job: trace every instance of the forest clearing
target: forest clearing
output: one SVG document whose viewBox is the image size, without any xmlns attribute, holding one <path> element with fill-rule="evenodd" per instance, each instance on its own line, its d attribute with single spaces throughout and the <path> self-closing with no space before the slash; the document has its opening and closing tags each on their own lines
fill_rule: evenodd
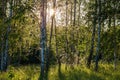
<svg viewBox="0 0 120 80">
<path fill-rule="evenodd" d="M 0 80 L 120 80 L 120 0 L 0 0 Z"/>
</svg>

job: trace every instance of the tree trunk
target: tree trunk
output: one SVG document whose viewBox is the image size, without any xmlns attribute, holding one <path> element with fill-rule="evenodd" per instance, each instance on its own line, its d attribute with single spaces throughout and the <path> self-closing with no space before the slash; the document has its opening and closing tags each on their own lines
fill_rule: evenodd
<svg viewBox="0 0 120 80">
<path fill-rule="evenodd" d="M 111 16 L 109 16 L 109 21 L 108 26 L 110 29 L 111 25 Z"/>
<path fill-rule="evenodd" d="M 5 40 L 5 50 L 2 55 L 1 68 L 2 71 L 6 71 L 8 66 L 8 48 L 9 50 L 8 46 L 9 40 L 8 38 L 10 30 L 10 22 L 9 24 L 6 31 Z M 12 6 L 11 8 L 12 4 L 12 0 L 10 0 L 9 5 L 10 3 L 9 16 L 9 21 L 11 19 L 12 15 Z M 4 3 L 5 4 L 8 2 Z M 3 7 L 4 7 L 4 6 L 3 5 Z"/>
<path fill-rule="evenodd" d="M 74 0 L 74 17 L 73 26 L 77 25 L 76 24 L 76 0 Z"/>
<path fill-rule="evenodd" d="M 65 70 L 67 70 L 67 66 L 68 56 L 68 38 L 67 34 L 68 28 L 67 30 L 68 24 L 68 1 L 66 0 L 66 21 L 65 34 L 65 39 L 66 37 L 65 42 L 65 46 L 66 50 L 65 48 L 66 56 L 66 63 Z"/>
<path fill-rule="evenodd" d="M 93 26 L 92 35 L 91 44 L 90 53 L 88 57 L 87 63 L 87 67 L 90 68 L 92 58 L 94 50 L 94 46 L 95 36 L 96 24 L 96 18 L 97 6 L 97 0 L 95 0 L 95 8 L 94 17 Z"/>
<path fill-rule="evenodd" d="M 79 10 L 78 14 L 79 12 L 78 19 L 78 26 L 79 26 L 81 22 L 80 21 L 81 9 L 81 0 L 79 0 L 79 5 L 78 3 L 79 8 L 78 12 Z"/>
<path fill-rule="evenodd" d="M 3 38 L 4 38 L 2 34 L 2 38 L 1 41 L 2 39 L 1 48 L 1 57 L 0 55 L 1 59 L 0 62 L 1 60 L 0 64 L 1 62 L 0 66 L 0 69 L 2 72 L 3 68 L 3 59 L 4 55 L 3 57 L 4 47 L 4 42 Z"/>
<path fill-rule="evenodd" d="M 71 1 L 71 5 L 70 16 L 70 23 L 72 27 L 72 21 L 73 17 L 72 19 L 73 13 L 72 9 L 73 11 L 72 7 L 72 3 Z"/>
<path fill-rule="evenodd" d="M 51 44 L 53 33 L 53 29 L 55 22 L 55 13 L 54 13 L 51 18 L 52 18 L 51 21 L 51 26 L 50 35 L 49 44 L 47 57 L 46 66 L 46 70 L 48 71 L 49 70 L 50 62 L 50 60 L 49 62 L 50 58 L 51 52 L 50 54 L 51 48 Z M 55 12 L 56 0 L 53 0 L 53 8 Z"/>
<path fill-rule="evenodd" d="M 45 3 L 46 1 L 45 0 L 41 0 L 41 6 L 40 4 L 41 12 L 40 14 L 41 18 L 41 25 L 40 23 L 41 36 L 40 35 L 41 39 L 40 43 L 41 49 L 41 53 L 40 51 L 41 55 L 41 59 L 40 57 L 41 61 L 41 69 L 40 78 L 38 79 L 43 80 L 44 78 L 44 66 L 45 60 L 44 62 L 45 49 L 45 42 L 46 44 L 45 40 L 46 42 L 45 37 L 46 39 L 45 35 L 46 37 L 46 32 L 45 27 L 46 29 L 45 21 L 46 23 L 45 19 L 46 21 L 45 16 L 46 16 L 45 11 L 46 10 L 45 7 Z"/>
<path fill-rule="evenodd" d="M 98 64 L 100 52 L 100 39 L 101 27 L 101 0 L 98 0 L 98 40 L 96 52 L 96 56 L 95 67 L 95 71 L 99 70 L 98 69 Z"/>
<path fill-rule="evenodd" d="M 113 28 L 115 29 L 113 29 L 114 33 L 113 31 L 114 35 L 114 68 L 116 71 L 116 60 L 117 62 L 116 55 L 116 49 L 117 51 L 116 46 L 116 10 L 115 10 L 114 17 L 113 16 L 114 22 Z M 115 3 L 114 5 L 114 10 L 115 8 L 116 9 Z"/>
</svg>

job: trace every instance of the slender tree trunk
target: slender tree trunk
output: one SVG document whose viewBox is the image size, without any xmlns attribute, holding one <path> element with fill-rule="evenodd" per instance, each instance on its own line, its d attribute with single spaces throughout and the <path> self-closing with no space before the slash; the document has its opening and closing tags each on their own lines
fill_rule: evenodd
<svg viewBox="0 0 120 80">
<path fill-rule="evenodd" d="M 116 30 L 115 26 L 116 28 L 115 21 L 115 15 L 114 18 L 114 68 L 116 71 L 116 60 L 117 62 L 116 55 Z"/>
<path fill-rule="evenodd" d="M 45 35 L 46 36 L 45 32 L 46 34 L 45 30 L 46 32 L 45 27 L 46 27 L 45 22 L 46 22 L 45 19 L 46 21 L 45 16 L 46 16 L 45 11 L 46 10 L 45 7 L 45 0 L 41 0 L 41 6 L 40 4 L 41 12 L 40 14 L 41 18 L 41 25 L 40 23 L 41 36 L 40 35 L 41 39 L 40 43 L 41 49 L 41 53 L 40 51 L 41 56 L 40 60 L 41 58 L 41 69 L 40 78 L 38 79 L 43 80 L 44 80 L 44 66 L 45 60 L 44 62 L 45 49 L 45 42 L 46 44 L 45 40 L 46 42 L 45 37 L 46 39 Z"/>
<path fill-rule="evenodd" d="M 3 59 L 4 55 L 3 57 L 4 53 L 4 38 L 2 34 L 2 38 L 1 41 L 2 39 L 1 48 L 1 59 L 0 70 L 3 70 Z"/>
<path fill-rule="evenodd" d="M 54 21 L 55 15 L 54 13 L 51 17 L 51 26 L 50 37 L 49 46 L 49 50 L 51 48 L 51 44 L 53 33 Z M 55 9 L 55 4 L 54 0 L 53 1 L 53 9 Z"/>
<path fill-rule="evenodd" d="M 67 30 L 68 24 L 68 1 L 66 0 L 66 22 L 65 33 L 65 37 L 66 39 L 65 44 L 66 48 L 65 46 L 66 50 L 65 48 L 66 56 L 66 64 L 65 68 L 67 71 L 67 67 L 68 55 L 68 38 L 67 34 L 68 28 Z"/>
<path fill-rule="evenodd" d="M 110 29 L 111 25 L 111 16 L 109 16 L 109 21 L 108 26 Z"/>
<path fill-rule="evenodd" d="M 6 31 L 5 40 L 5 50 L 2 55 L 1 68 L 2 71 L 6 71 L 8 66 L 8 51 L 9 47 L 8 49 L 9 39 L 8 38 L 10 30 L 10 22 L 9 24 Z M 11 8 L 12 4 L 12 0 L 10 0 L 9 4 L 10 4 L 9 14 L 9 18 L 8 19 L 10 20 L 12 16 L 12 6 Z M 4 2 L 4 4 L 5 4 L 5 3 Z"/>
<path fill-rule="evenodd" d="M 87 63 L 87 67 L 90 68 L 92 58 L 94 50 L 94 46 L 95 36 L 96 24 L 96 18 L 97 6 L 97 0 L 95 0 L 95 10 L 93 23 L 93 28 L 92 35 L 91 44 L 90 53 L 88 57 Z"/>
<path fill-rule="evenodd" d="M 71 38 L 72 42 L 71 40 L 72 43 L 70 47 L 71 47 L 71 59 L 73 59 L 72 64 L 71 62 L 71 67 L 74 68 L 73 66 L 74 62 L 74 58 L 75 48 L 75 41 L 74 43 L 75 39 L 75 34 L 73 33 L 75 33 L 74 29 L 75 31 L 76 21 L 76 4 L 77 0 L 74 0 L 74 12 L 73 17 L 74 15 L 73 20 L 73 24 L 72 28 L 73 30 L 71 32 Z M 72 15 L 71 14 L 71 16 L 72 16 Z"/>
<path fill-rule="evenodd" d="M 79 6 L 78 12 L 79 14 L 78 14 L 78 29 L 80 26 L 81 25 L 81 22 L 80 22 L 80 15 L 81 15 L 81 0 L 79 0 L 78 6 Z M 80 60 L 80 52 L 79 51 L 77 51 L 77 66 L 79 64 L 79 60 Z M 77 40 L 77 42 L 76 41 L 77 45 L 79 44 L 79 30 L 77 30 L 77 38 L 78 38 Z M 78 46 L 77 46 L 78 47 Z"/>
<path fill-rule="evenodd" d="M 53 0 L 54 6 L 53 8 L 55 13 L 54 14 L 54 21 L 55 33 L 55 41 L 56 51 L 56 55 L 58 55 L 58 41 L 57 36 L 57 32 L 56 19 L 56 0 Z"/>
<path fill-rule="evenodd" d="M 116 10 L 115 10 L 113 20 L 114 18 L 114 25 L 113 26 L 114 30 L 113 28 L 114 33 L 113 31 L 114 35 L 114 68 L 116 71 L 116 61 L 117 63 L 116 54 L 117 51 L 116 46 Z M 116 8 L 115 3 L 114 5 L 114 9 L 117 9 Z"/>
<path fill-rule="evenodd" d="M 74 31 L 76 23 L 75 24 L 76 20 L 76 0 L 74 0 L 74 12 L 73 17 L 74 15 L 73 19 L 74 18 L 73 20 L 73 24 L 72 29 L 73 29 L 71 33 L 71 38 L 72 42 L 71 47 L 71 52 L 75 52 L 75 48 L 74 39 L 75 41 L 74 36 L 74 32 L 76 31 Z M 72 18 L 72 15 L 71 16 Z"/>
<path fill-rule="evenodd" d="M 71 6 L 70 15 L 70 23 L 72 27 L 72 20 L 73 18 L 72 19 L 73 13 L 73 11 L 72 6 L 73 8 L 72 4 L 73 5 L 71 1 Z"/>
<path fill-rule="evenodd" d="M 58 55 L 58 44 L 57 33 L 56 22 L 56 18 L 55 20 L 55 24 L 54 22 L 55 28 L 55 40 L 56 44 L 55 42 L 56 50 L 56 55 Z"/>
<path fill-rule="evenodd" d="M 88 55 L 87 67 L 90 68 L 92 58 L 94 50 L 94 46 L 95 34 L 96 25 L 96 21 L 94 19 L 93 26 L 92 36 L 91 43 L 91 47 L 89 57 Z"/>
<path fill-rule="evenodd" d="M 76 0 L 74 0 L 74 17 L 73 26 L 77 25 L 76 24 Z"/>
<path fill-rule="evenodd" d="M 98 40 L 96 52 L 96 56 L 95 67 L 95 71 L 99 70 L 98 69 L 98 64 L 100 52 L 100 39 L 101 27 L 101 0 L 98 0 Z"/>
<path fill-rule="evenodd" d="M 3 32 L 1 35 L 2 35 L 1 40 L 1 60 L 0 64 L 1 62 L 0 67 L 1 72 L 3 69 L 3 63 L 4 59 L 3 61 L 4 57 L 3 54 L 4 56 L 4 41 L 5 43 L 4 38 Z M 0 8 L 1 6 L 2 15 L 3 20 L 2 18 L 3 23 L 4 22 L 5 16 L 5 2 L 6 1 L 2 0 L 1 4 Z"/>
<path fill-rule="evenodd" d="M 78 4 L 79 8 L 78 12 L 79 10 L 78 14 L 79 12 L 78 17 L 78 26 L 79 26 L 81 22 L 80 21 L 81 9 L 81 0 L 79 0 L 79 6 Z"/>
<path fill-rule="evenodd" d="M 49 70 L 50 60 L 49 62 L 50 58 L 50 56 L 51 52 L 50 54 L 51 48 L 51 44 L 53 33 L 54 22 L 55 18 L 55 14 L 53 14 L 51 18 L 51 26 L 50 35 L 49 44 L 47 57 L 47 64 L 46 62 L 47 67 L 46 65 L 47 71 Z M 56 0 L 53 0 L 53 8 L 55 11 L 56 1 Z"/>
</svg>

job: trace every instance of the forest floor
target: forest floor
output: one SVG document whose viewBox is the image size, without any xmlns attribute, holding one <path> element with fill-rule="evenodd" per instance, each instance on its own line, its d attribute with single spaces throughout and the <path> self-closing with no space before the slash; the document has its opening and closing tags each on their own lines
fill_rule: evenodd
<svg viewBox="0 0 120 80">
<path fill-rule="evenodd" d="M 48 74 L 48 80 L 120 80 L 120 65 L 116 67 L 118 68 L 115 71 L 112 64 L 100 64 L 100 66 L 98 72 L 95 72 L 92 66 L 91 69 L 86 68 L 86 66 L 82 65 L 77 66 L 76 64 L 74 67 L 75 68 L 67 66 L 67 69 L 65 69 L 65 65 L 62 64 L 61 69 L 58 68 L 58 66 L 52 66 Z M 25 66 L 12 67 L 14 66 L 9 66 L 9 68 L 7 72 L 1 72 L 0 75 L 0 80 L 38 80 L 40 73 L 40 66 L 38 65 L 23 65 Z"/>
</svg>

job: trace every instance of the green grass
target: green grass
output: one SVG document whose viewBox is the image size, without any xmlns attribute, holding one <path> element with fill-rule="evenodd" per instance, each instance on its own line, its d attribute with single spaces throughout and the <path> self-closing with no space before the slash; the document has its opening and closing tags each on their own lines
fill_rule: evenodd
<svg viewBox="0 0 120 80">
<path fill-rule="evenodd" d="M 60 71 L 57 65 L 52 66 L 48 74 L 48 80 L 120 80 L 120 66 L 117 66 L 117 70 L 114 70 L 113 65 L 109 64 L 110 65 L 106 64 L 101 64 L 98 71 L 99 72 L 95 72 L 93 67 L 90 69 L 86 68 L 86 66 L 82 65 L 77 66 L 76 64 L 74 67 L 75 68 L 70 68 L 72 67 L 68 66 L 66 71 L 65 66 L 66 65 L 62 65 L 61 68 L 61 69 Z M 7 72 L 1 72 L 0 75 L 0 80 L 38 80 L 40 73 L 40 66 L 38 65 L 28 65 L 26 66 L 21 66 L 17 67 L 9 66 L 9 68 Z"/>
</svg>

